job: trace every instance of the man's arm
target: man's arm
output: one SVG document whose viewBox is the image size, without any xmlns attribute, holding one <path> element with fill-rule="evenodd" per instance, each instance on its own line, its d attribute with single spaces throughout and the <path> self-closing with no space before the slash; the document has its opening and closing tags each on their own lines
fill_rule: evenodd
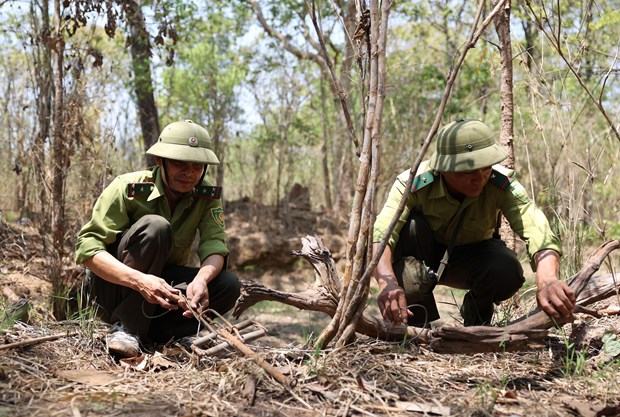
<svg viewBox="0 0 620 417">
<path fill-rule="evenodd" d="M 552 317 L 568 317 L 571 313 L 574 307 L 575 299 L 574 293 L 566 283 L 558 279 L 560 267 L 559 255 L 556 251 L 549 249 L 538 251 L 534 256 L 534 261 L 536 265 L 536 277 L 537 291 L 536 293 L 537 301 L 542 310 Z"/>
<path fill-rule="evenodd" d="M 167 309 L 173 310 L 178 308 L 179 291 L 170 286 L 166 281 L 159 277 L 149 274 L 145 274 L 122 263 L 108 252 L 104 251 L 100 251 L 83 262 L 84 265 L 99 277 L 111 283 L 124 286 L 139 292 L 146 301 L 152 304 L 158 304 Z"/>
<path fill-rule="evenodd" d="M 385 249 L 377 265 L 373 274 L 380 288 L 380 292 L 377 298 L 380 311 L 385 321 L 391 322 L 396 325 L 407 324 L 408 318 L 413 315 L 407 308 L 407 304 L 404 291 L 399 285 L 393 270 L 391 261 L 392 255 L 390 246 L 386 245 Z M 379 244 L 375 243 L 372 248 L 375 253 L 378 250 Z"/>
</svg>

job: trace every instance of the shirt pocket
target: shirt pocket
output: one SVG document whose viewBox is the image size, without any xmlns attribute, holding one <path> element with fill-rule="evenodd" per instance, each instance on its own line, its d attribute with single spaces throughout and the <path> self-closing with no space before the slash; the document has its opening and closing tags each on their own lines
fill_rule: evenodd
<svg viewBox="0 0 620 417">
<path fill-rule="evenodd" d="M 177 265 L 186 265 L 190 263 L 192 253 L 196 253 L 196 249 L 193 247 L 194 239 L 175 238 L 173 241 L 173 245 L 169 259 L 168 258 L 169 263 Z"/>
<path fill-rule="evenodd" d="M 463 223 L 461 236 L 459 240 L 465 244 L 479 241 L 489 239 L 491 238 L 495 229 L 495 220 L 484 218 L 466 218 Z"/>
</svg>

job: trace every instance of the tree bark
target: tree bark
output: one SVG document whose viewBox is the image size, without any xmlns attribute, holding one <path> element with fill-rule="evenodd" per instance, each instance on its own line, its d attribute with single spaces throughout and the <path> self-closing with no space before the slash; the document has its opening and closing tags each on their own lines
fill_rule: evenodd
<svg viewBox="0 0 620 417">
<path fill-rule="evenodd" d="M 53 72 L 52 65 L 51 31 L 50 27 L 49 4 L 48 0 L 39 1 L 35 0 L 31 3 L 31 18 L 35 33 L 36 47 L 33 52 L 34 68 L 37 92 L 36 96 L 37 118 L 38 123 L 34 142 L 31 149 L 35 184 L 47 184 L 45 168 L 45 149 L 50 135 L 52 112 L 52 91 L 53 87 L 52 76 Z M 42 217 L 47 211 L 47 189 L 44 185 L 39 190 L 39 203 L 32 204 L 33 207 L 38 207 L 40 211 L 36 214 Z M 44 218 L 38 218 L 39 223 L 47 224 Z M 37 8 L 40 13 L 40 18 L 37 12 Z"/>
<path fill-rule="evenodd" d="M 52 153 L 52 213 L 51 222 L 53 233 L 53 245 L 60 258 L 63 256 L 65 211 L 65 181 L 69 160 L 67 145 L 67 139 L 64 134 L 65 129 L 64 122 L 64 89 L 63 82 L 64 76 L 63 65 L 65 44 L 62 33 L 62 21 L 60 0 L 55 0 L 54 4 L 55 16 L 55 28 L 53 42 L 54 70 L 53 74 L 54 86 L 53 122 Z"/>
<path fill-rule="evenodd" d="M 503 8 L 495 18 L 495 28 L 498 35 L 501 66 L 500 94 L 501 110 L 500 143 L 505 147 L 508 152 L 508 157 L 501 163 L 508 168 L 513 169 L 515 164 L 514 147 L 514 116 L 513 93 L 513 76 L 512 51 L 510 25 L 511 1 L 507 0 Z M 502 215 L 501 222 L 500 235 L 508 248 L 515 252 L 515 234 L 506 220 Z M 493 0 L 493 5 L 497 5 L 497 0 Z"/>
<path fill-rule="evenodd" d="M 136 96 L 138 111 L 138 115 L 142 132 L 145 150 L 149 148 L 158 141 L 160 130 L 158 112 L 154 97 L 154 91 L 151 73 L 151 55 L 152 55 L 148 32 L 145 25 L 145 20 L 139 3 L 135 0 L 124 1 L 126 18 L 130 31 L 129 40 L 132 59 L 132 66 L 134 74 L 134 92 Z M 148 165 L 154 165 L 154 157 L 146 157 Z"/>
</svg>

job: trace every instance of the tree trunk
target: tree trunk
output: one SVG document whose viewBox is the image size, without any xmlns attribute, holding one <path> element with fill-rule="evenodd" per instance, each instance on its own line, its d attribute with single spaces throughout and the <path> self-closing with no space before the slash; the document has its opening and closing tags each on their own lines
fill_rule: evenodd
<svg viewBox="0 0 620 417">
<path fill-rule="evenodd" d="M 64 226 L 65 220 L 65 206 L 64 202 L 66 169 L 68 167 L 67 140 L 64 136 L 64 89 L 63 82 L 64 74 L 63 67 L 65 43 L 62 34 L 62 21 L 60 0 L 55 0 L 54 4 L 55 14 L 55 28 L 53 42 L 54 72 L 53 76 L 54 84 L 52 155 L 52 215 L 51 222 L 53 233 L 53 246 L 60 257 L 62 257 L 65 230 Z"/>
<path fill-rule="evenodd" d="M 158 113 L 154 97 L 154 91 L 151 73 L 151 56 L 152 54 L 149 39 L 149 34 L 145 25 L 145 21 L 140 4 L 137 0 L 124 1 L 127 22 L 130 29 L 130 34 L 129 38 L 132 61 L 132 66 L 134 74 L 134 92 L 136 96 L 138 110 L 138 114 L 142 132 L 145 150 L 157 142 L 160 131 Z M 147 165 L 154 165 L 154 158 L 147 156 Z"/>
<path fill-rule="evenodd" d="M 498 35 L 501 64 L 502 71 L 500 85 L 501 116 L 500 139 L 500 143 L 505 147 L 508 152 L 508 157 L 502 164 L 508 168 L 513 169 L 515 160 L 514 153 L 514 129 L 513 82 L 512 51 L 510 28 L 510 22 L 511 2 L 508 0 L 503 8 L 495 18 L 495 28 Z M 508 248 L 515 252 L 515 233 L 502 215 L 500 232 L 502 239 Z M 497 5 L 497 0 L 494 0 L 493 6 Z"/>
<path fill-rule="evenodd" d="M 323 185 L 324 194 L 323 196 L 325 204 L 325 209 L 332 214 L 334 209 L 332 202 L 331 193 L 331 187 L 329 167 L 329 161 L 328 152 L 330 148 L 329 143 L 329 120 L 326 108 L 326 97 L 323 78 L 321 77 L 320 81 L 321 103 L 322 137 L 321 156 L 323 179 L 324 187 Z"/>
<path fill-rule="evenodd" d="M 31 2 L 31 18 L 35 33 L 36 47 L 33 52 L 34 69 L 37 93 L 36 98 L 37 115 L 38 123 L 34 142 L 31 146 L 32 163 L 34 174 L 34 184 L 41 184 L 47 183 L 45 150 L 50 134 L 50 129 L 52 114 L 52 76 L 53 72 L 52 65 L 49 6 L 49 0 L 36 1 Z M 39 209 L 36 215 L 42 217 L 37 219 L 38 224 L 49 224 L 43 217 L 49 212 L 47 204 L 47 188 L 42 185 L 38 188 L 39 192 L 38 202 L 30 205 Z M 40 16 L 36 13 L 38 8 Z"/>
</svg>

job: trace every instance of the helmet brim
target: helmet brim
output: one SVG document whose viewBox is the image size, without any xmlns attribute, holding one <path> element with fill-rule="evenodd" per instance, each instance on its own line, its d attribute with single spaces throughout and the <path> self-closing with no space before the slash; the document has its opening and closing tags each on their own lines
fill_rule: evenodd
<svg viewBox="0 0 620 417">
<path fill-rule="evenodd" d="M 508 152 L 502 145 L 495 143 L 494 145 L 473 151 L 447 155 L 440 155 L 436 152 L 433 153 L 430 160 L 430 167 L 434 170 L 441 172 L 459 172 L 470 171 L 489 167 L 493 165 L 501 162 L 508 157 Z"/>
<path fill-rule="evenodd" d="M 219 165 L 220 161 L 212 150 L 202 147 L 191 147 L 183 144 L 165 143 L 160 141 L 153 145 L 146 153 L 146 154 L 174 160 L 199 163 L 210 165 Z"/>
</svg>

